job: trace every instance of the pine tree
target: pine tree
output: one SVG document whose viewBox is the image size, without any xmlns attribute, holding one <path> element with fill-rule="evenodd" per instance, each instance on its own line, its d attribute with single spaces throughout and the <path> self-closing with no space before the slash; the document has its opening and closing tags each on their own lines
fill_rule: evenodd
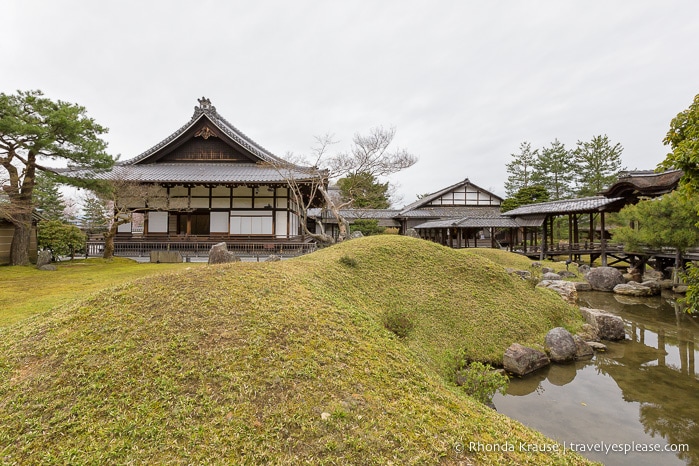
<svg viewBox="0 0 699 466">
<path fill-rule="evenodd" d="M 55 179 L 45 172 L 41 172 L 37 174 L 33 199 L 35 208 L 39 211 L 42 217 L 47 220 L 66 221 L 65 211 L 67 206 L 64 198 L 59 189 L 59 183 Z"/>
<path fill-rule="evenodd" d="M 530 143 L 525 141 L 520 144 L 520 154 L 511 154 L 513 160 L 506 165 L 508 176 L 505 186 L 507 197 L 513 197 L 523 188 L 528 187 L 531 183 L 531 179 L 534 163 L 538 156 L 538 150 L 532 151 Z"/>
<path fill-rule="evenodd" d="M 619 143 L 611 145 L 608 136 L 594 136 L 590 142 L 577 141 L 577 148 L 573 151 L 575 162 L 577 189 L 579 196 L 594 196 L 616 181 L 620 172 L 626 169 L 622 167 L 621 155 L 623 148 Z"/>
<path fill-rule="evenodd" d="M 551 200 L 557 200 L 570 198 L 574 189 L 575 171 L 574 156 L 566 149 L 564 144 L 555 139 L 550 146 L 542 148 L 533 164 L 532 183 L 538 185 L 543 186 L 549 194 Z"/>
</svg>

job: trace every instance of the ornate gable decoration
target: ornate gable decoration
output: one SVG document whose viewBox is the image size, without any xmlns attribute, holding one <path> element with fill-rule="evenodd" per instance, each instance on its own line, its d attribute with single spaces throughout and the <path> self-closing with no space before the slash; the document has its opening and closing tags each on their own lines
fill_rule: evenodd
<svg viewBox="0 0 699 466">
<path fill-rule="evenodd" d="M 217 137 L 217 136 L 208 126 L 204 126 L 204 127 L 197 131 L 194 135 L 194 137 L 201 137 L 206 140 L 210 137 Z"/>
</svg>

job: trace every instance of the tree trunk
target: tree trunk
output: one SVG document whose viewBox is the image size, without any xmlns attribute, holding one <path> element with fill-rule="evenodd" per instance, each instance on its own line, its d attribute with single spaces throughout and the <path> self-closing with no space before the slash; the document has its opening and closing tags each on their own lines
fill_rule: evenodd
<svg viewBox="0 0 699 466">
<path fill-rule="evenodd" d="M 109 259 L 113 258 L 115 248 L 114 243 L 115 237 L 117 233 L 118 227 L 118 222 L 113 222 L 109 229 L 104 236 L 104 244 L 103 259 Z"/>
<path fill-rule="evenodd" d="M 29 252 L 31 240 L 32 224 L 31 213 L 23 213 L 15 215 L 13 220 L 14 230 L 10 253 L 10 261 L 11 265 L 22 265 L 20 266 L 30 265 Z"/>
</svg>

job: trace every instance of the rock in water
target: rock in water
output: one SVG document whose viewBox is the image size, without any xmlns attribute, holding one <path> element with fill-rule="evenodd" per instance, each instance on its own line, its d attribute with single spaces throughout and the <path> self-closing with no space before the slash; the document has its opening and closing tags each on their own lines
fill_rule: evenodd
<svg viewBox="0 0 699 466">
<path fill-rule="evenodd" d="M 573 337 L 564 327 L 557 327 L 548 332 L 545 338 L 545 347 L 552 362 L 568 362 L 574 360 L 577 348 Z"/>
<path fill-rule="evenodd" d="M 624 283 L 623 275 L 621 271 L 612 267 L 597 267 L 590 270 L 585 276 L 585 277 L 590 284 L 593 290 L 600 291 L 613 291 L 615 286 Z"/>
<path fill-rule="evenodd" d="M 522 376 L 535 371 L 550 364 L 550 360 L 546 354 L 538 350 L 526 347 L 517 343 L 513 343 L 506 351 L 503 358 L 503 365 L 506 371 Z"/>
</svg>

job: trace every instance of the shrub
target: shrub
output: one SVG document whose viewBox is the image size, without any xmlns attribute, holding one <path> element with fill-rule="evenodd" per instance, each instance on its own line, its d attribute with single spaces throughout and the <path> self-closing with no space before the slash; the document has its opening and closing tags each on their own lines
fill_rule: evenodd
<svg viewBox="0 0 699 466">
<path fill-rule="evenodd" d="M 351 225 L 351 231 L 360 231 L 364 236 L 368 236 L 373 235 L 384 233 L 385 227 L 378 226 L 378 220 L 372 219 L 356 219 Z"/>
<path fill-rule="evenodd" d="M 688 287 L 685 297 L 681 302 L 687 306 L 687 313 L 695 313 L 699 312 L 699 266 L 694 263 L 690 263 L 687 267 L 686 275 L 683 277 Z"/>
<path fill-rule="evenodd" d="M 356 268 L 358 265 L 358 261 L 355 259 L 347 255 L 343 255 L 339 260 L 340 263 L 349 267 Z"/>
<path fill-rule="evenodd" d="M 461 355 L 455 355 L 447 353 L 446 358 L 448 362 L 447 373 L 448 378 L 454 383 L 462 388 L 466 394 L 480 402 L 488 405 L 492 404 L 492 397 L 498 392 L 505 394 L 508 384 L 508 377 L 494 370 L 492 366 L 476 361 L 468 361 L 463 351 Z"/>
<path fill-rule="evenodd" d="M 67 224 L 57 220 L 41 221 L 38 226 L 38 247 L 50 250 L 55 259 L 58 256 L 70 256 L 72 259 L 77 253 L 85 252 L 86 236 L 80 229 L 73 225 Z"/>
<path fill-rule="evenodd" d="M 392 311 L 385 314 L 383 321 L 385 328 L 392 332 L 400 338 L 406 338 L 414 328 L 414 324 L 405 313 L 398 311 Z"/>
</svg>

